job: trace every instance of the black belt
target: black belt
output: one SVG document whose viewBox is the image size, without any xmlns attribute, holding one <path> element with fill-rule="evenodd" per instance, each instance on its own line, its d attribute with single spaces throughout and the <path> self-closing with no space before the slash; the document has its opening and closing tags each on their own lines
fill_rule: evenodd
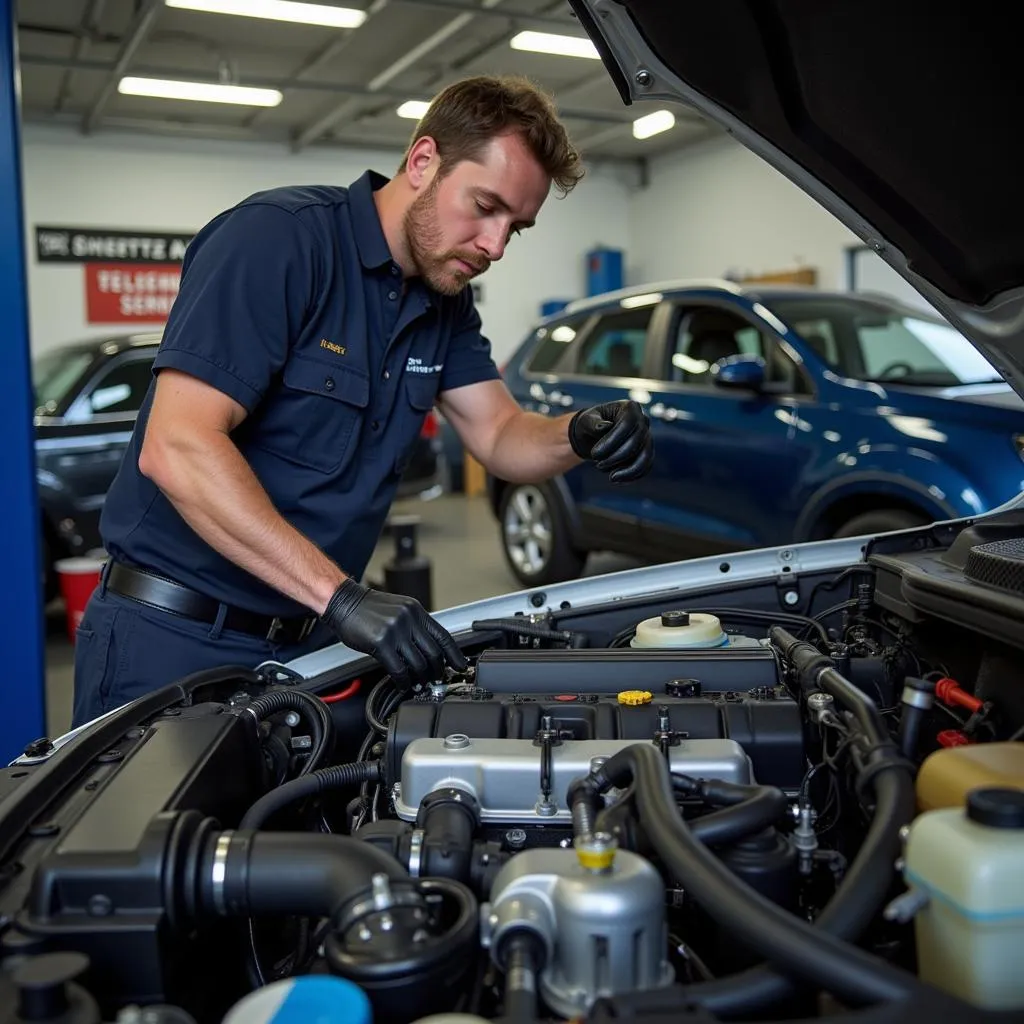
<svg viewBox="0 0 1024 1024">
<path fill-rule="evenodd" d="M 197 592 L 179 583 L 151 573 L 112 561 L 107 574 L 106 587 L 112 592 L 154 608 L 213 625 L 218 621 L 222 607 L 221 602 Z M 255 613 L 228 605 L 222 623 L 222 628 L 243 632 L 276 644 L 292 644 L 301 642 L 308 637 L 319 620 L 317 616 L 298 618 L 283 618 Z"/>
</svg>

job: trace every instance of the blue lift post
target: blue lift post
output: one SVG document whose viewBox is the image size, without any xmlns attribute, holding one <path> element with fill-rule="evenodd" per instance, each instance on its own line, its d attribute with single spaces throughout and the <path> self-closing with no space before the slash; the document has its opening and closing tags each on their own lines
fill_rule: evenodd
<svg viewBox="0 0 1024 1024">
<path fill-rule="evenodd" d="M 40 569 L 38 500 L 36 492 L 32 395 L 28 327 L 24 230 L 21 184 L 19 86 L 13 0 L 0 0 L 0 378 L 5 393 L 0 405 L 0 485 L 4 491 L 5 522 L 0 525 L 0 564 L 3 576 L 0 586 L 0 640 L 5 664 L 0 685 L 0 763 L 6 764 L 45 731 L 45 657 Z"/>
</svg>

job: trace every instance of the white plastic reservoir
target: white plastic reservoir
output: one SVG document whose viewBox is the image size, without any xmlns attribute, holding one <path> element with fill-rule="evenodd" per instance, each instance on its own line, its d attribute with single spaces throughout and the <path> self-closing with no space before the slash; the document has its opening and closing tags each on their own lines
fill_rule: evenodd
<svg viewBox="0 0 1024 1024">
<path fill-rule="evenodd" d="M 728 642 L 728 637 L 722 629 L 721 622 L 716 616 L 707 613 L 673 610 L 664 612 L 660 616 L 642 620 L 638 625 L 630 645 L 635 648 L 706 648 L 722 646 Z"/>
<path fill-rule="evenodd" d="M 966 806 L 937 809 L 922 813 L 910 826 L 904 861 L 904 877 L 909 886 L 928 900 L 915 916 L 919 976 L 925 981 L 978 1006 L 996 1010 L 1024 1009 L 1024 972 L 1020 953 L 1024 945 L 1024 789 L 988 787 L 969 791 Z"/>
</svg>

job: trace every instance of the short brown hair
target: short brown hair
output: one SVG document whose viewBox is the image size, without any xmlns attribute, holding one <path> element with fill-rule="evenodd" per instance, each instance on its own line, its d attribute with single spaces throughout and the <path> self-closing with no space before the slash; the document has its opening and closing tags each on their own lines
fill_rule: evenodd
<svg viewBox="0 0 1024 1024">
<path fill-rule="evenodd" d="M 405 171 L 410 150 L 419 139 L 428 136 L 435 140 L 441 160 L 442 176 L 463 160 L 476 160 L 492 139 L 507 134 L 518 134 L 563 196 L 573 189 L 584 173 L 579 153 L 570 141 L 551 97 L 527 79 L 519 76 L 476 76 L 459 81 L 447 87 L 434 97 L 426 113 L 418 123 L 399 169 Z"/>
</svg>

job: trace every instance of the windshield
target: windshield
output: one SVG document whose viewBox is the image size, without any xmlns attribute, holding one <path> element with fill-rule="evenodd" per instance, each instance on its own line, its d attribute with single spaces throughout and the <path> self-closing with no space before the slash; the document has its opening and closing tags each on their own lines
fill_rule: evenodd
<svg viewBox="0 0 1024 1024">
<path fill-rule="evenodd" d="M 786 299 L 771 303 L 772 310 L 801 336 L 830 367 L 844 376 L 875 382 L 915 386 L 941 387 L 1002 381 L 999 373 L 965 337 L 943 320 L 895 303 L 891 305 L 873 299 L 852 297 L 821 299 Z"/>
<path fill-rule="evenodd" d="M 93 353 L 88 350 L 70 350 L 63 349 L 44 353 L 33 360 L 32 371 L 32 380 L 37 415 L 45 415 L 53 413 L 58 407 L 70 389 L 93 359 Z"/>
</svg>

